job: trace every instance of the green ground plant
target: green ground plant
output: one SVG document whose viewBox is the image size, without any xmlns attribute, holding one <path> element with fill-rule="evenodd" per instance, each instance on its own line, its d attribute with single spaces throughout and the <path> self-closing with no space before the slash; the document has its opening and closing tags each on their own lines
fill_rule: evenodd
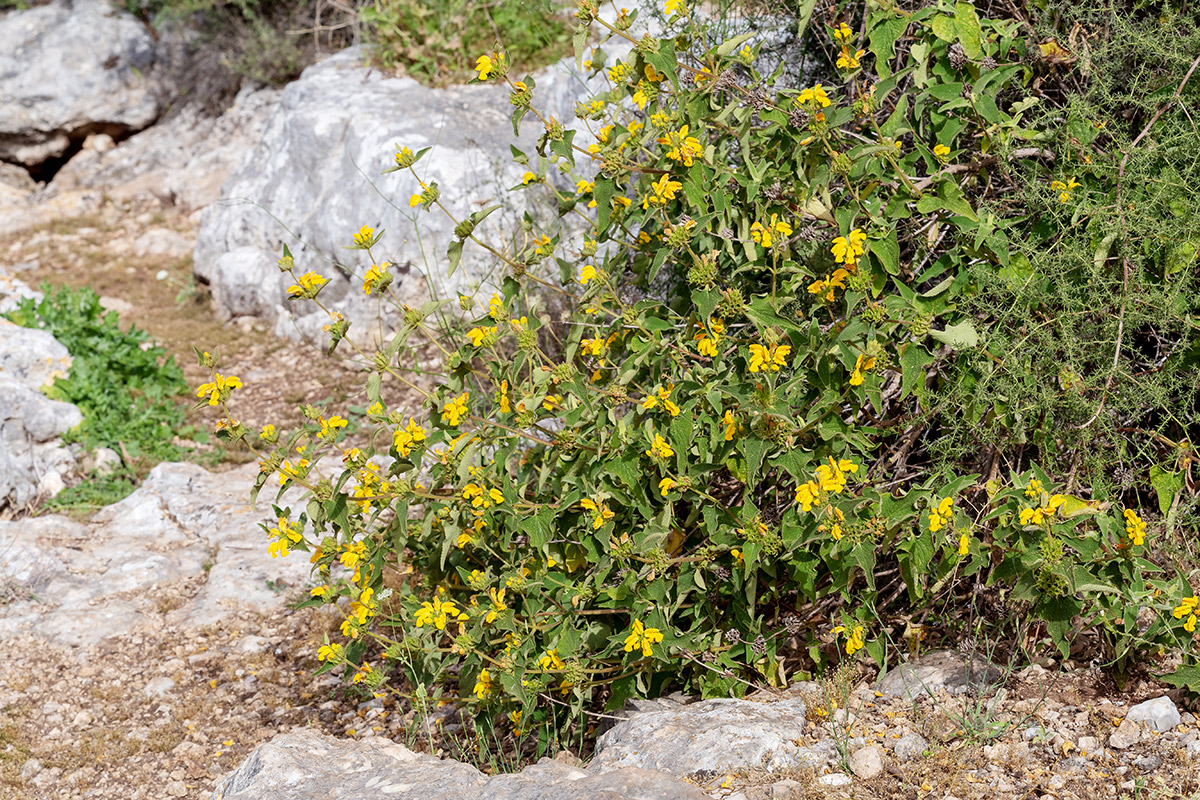
<svg viewBox="0 0 1200 800">
<path fill-rule="evenodd" d="M 478 724 L 552 736 L 630 698 L 683 689 L 709 698 L 774 687 L 863 655 L 886 665 L 907 626 L 954 619 L 979 590 L 1000 592 L 1008 609 L 994 630 L 1024 619 L 1046 651 L 1063 658 L 1094 627 L 1099 658 L 1121 676 L 1155 653 L 1183 653 L 1176 680 L 1196 687 L 1194 566 L 1170 560 L 1190 485 L 1191 427 L 1176 403 L 1194 403 L 1195 250 L 1159 238 L 1146 209 L 1178 214 L 1166 229 L 1182 231 L 1191 205 L 1170 211 L 1169 191 L 1130 185 L 1131 166 L 1184 176 L 1197 162 L 1183 157 L 1191 70 L 1165 48 L 1185 18 L 1104 4 L 1065 16 L 1034 6 L 994 8 L 941 0 L 910 12 L 889 4 L 842 3 L 820 18 L 802 3 L 795 38 L 821 57 L 817 75 L 800 87 L 787 82 L 782 63 L 762 59 L 754 32 L 723 39 L 683 0 L 667 0 L 665 34 L 639 34 L 635 15 L 578 3 L 578 66 L 602 87 L 576 107 L 577 127 L 539 113 L 533 76 L 517 77 L 505 52 L 489 51 L 476 60 L 477 80 L 508 86 L 515 129 L 527 119 L 544 131 L 535 153 L 513 152 L 527 171 L 516 191 L 547 191 L 563 218 L 582 227 L 484 234 L 492 207 L 455 219 L 409 149 L 400 146 L 392 169 L 420 182 L 410 207 L 451 216 L 457 227 L 445 264 L 452 274 L 468 246 L 491 254 L 507 274 L 484 303 L 468 296 L 397 309 L 398 328 L 388 344 L 362 350 L 370 446 L 343 447 L 344 416 L 308 406 L 303 429 L 246 431 L 228 403 L 240 383 L 200 353 L 213 375 L 200 394 L 222 412 L 218 435 L 248 442 L 262 455 L 256 494 L 269 486 L 307 488 L 302 508 L 275 507 L 276 524 L 264 526 L 273 553 L 308 552 L 321 579 L 311 603 L 344 602 L 343 640 L 326 642 L 319 659 L 374 690 L 402 676 L 432 699 L 471 702 Z M 1134 86 L 1093 59 L 1114 45 L 1100 15 L 1156 37 L 1153 52 L 1125 53 L 1155 75 L 1155 99 L 1126 107 Z M 392 277 L 377 232 L 364 226 L 352 239 L 363 290 L 388 302 Z M 289 295 L 320 306 L 325 277 L 297 265 L 286 249 L 278 266 L 295 279 Z M 383 377 L 424 399 L 419 415 L 401 414 Z M 349 347 L 348 321 L 329 309 L 330 348 Z M 439 379 L 431 390 L 409 379 L 414 365 Z M 1138 456 L 1127 482 L 1115 472 Z"/>
<path fill-rule="evenodd" d="M 46 396 L 76 405 L 84 416 L 81 425 L 64 435 L 64 441 L 80 443 L 89 451 L 103 446 L 122 454 L 122 465 L 110 474 L 93 476 L 59 494 L 49 505 L 54 509 L 103 506 L 130 494 L 151 467 L 162 461 L 181 460 L 193 452 L 176 444 L 177 436 L 207 442 L 208 434 L 186 422 L 188 386 L 180 367 L 139 328 L 120 329 L 116 313 L 104 310 L 95 291 L 43 285 L 44 300 L 25 299 L 5 317 L 21 326 L 48 330 L 73 356 L 69 373 L 44 388 Z"/>
</svg>

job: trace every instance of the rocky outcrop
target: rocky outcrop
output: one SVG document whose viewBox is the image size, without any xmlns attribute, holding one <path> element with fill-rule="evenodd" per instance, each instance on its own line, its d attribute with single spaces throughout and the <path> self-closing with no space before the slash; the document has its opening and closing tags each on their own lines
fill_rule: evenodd
<svg viewBox="0 0 1200 800">
<path fill-rule="evenodd" d="M 162 464 L 152 470 L 144 485 L 124 500 L 102 510 L 86 526 L 56 515 L 0 523 L 0 580 L 24 588 L 29 599 L 0 606 L 0 637 L 12 636 L 25 627 L 57 644 L 84 647 L 147 625 L 181 623 L 197 627 L 214 624 L 236 609 L 270 609 L 279 603 L 279 592 L 285 587 L 302 585 L 308 578 L 310 565 L 304 554 L 272 559 L 266 551 L 267 538 L 258 525 L 270 515 L 250 507 L 247 488 L 253 484 L 256 464 L 216 475 L 192 464 Z M 190 583 L 196 583 L 185 602 L 164 615 L 160 600 Z"/>
<path fill-rule="evenodd" d="M 48 4 L 0 14 L 0 109 L 0 159 L 33 168 L 65 155 L 93 133 L 119 137 L 149 126 L 160 113 L 160 99 L 147 73 L 155 62 L 154 41 L 144 25 L 107 0 L 56 0 Z"/>
<path fill-rule="evenodd" d="M 517 774 L 503 774 L 490 777 L 469 765 L 414 752 L 401 745 L 379 737 L 358 741 L 335 738 L 308 729 L 277 736 L 273 741 L 256 749 L 239 767 L 217 784 L 211 800 L 314 800 L 332 797 L 386 797 L 401 800 L 613 800 L 704 800 L 708 796 L 692 786 L 661 772 L 634 768 L 615 770 L 585 770 L 546 758 Z"/>
<path fill-rule="evenodd" d="M 240 92 L 232 106 L 217 116 L 211 116 L 195 105 L 190 105 L 168 115 L 155 125 L 114 145 L 99 138 L 68 162 L 55 176 L 47 190 L 57 194 L 103 189 L 107 196 L 118 201 L 152 198 L 162 205 L 178 207 L 189 213 L 203 208 L 218 200 L 222 185 L 259 141 L 266 123 L 278 101 L 280 89 L 248 87 Z"/>
<path fill-rule="evenodd" d="M 49 399 L 39 389 L 65 373 L 70 365 L 70 358 L 65 348 L 48 332 L 24 328 L 0 318 L 0 418 L 0 509 L 8 507 L 22 508 L 39 497 L 53 496 L 64 487 L 64 477 L 73 470 L 75 461 L 71 451 L 58 440 L 62 434 L 82 421 L 82 414 L 74 405 Z M 0 308 L 11 306 L 17 297 L 31 292 L 20 282 L 0 276 Z"/>
<path fill-rule="evenodd" d="M 387 232 L 376 250 L 379 258 L 394 262 L 392 290 L 401 302 L 416 304 L 434 294 L 453 297 L 453 291 L 493 279 L 497 264 L 477 247 L 465 247 L 462 266 L 453 279 L 449 278 L 445 254 L 455 224 L 442 212 L 409 208 L 409 197 L 421 188 L 407 171 L 383 175 L 399 146 L 433 149 L 417 164 L 424 181 L 440 185 L 441 201 L 460 219 L 481 208 L 480 200 L 516 205 L 522 196 L 507 191 L 520 183 L 525 167 L 512 163 L 511 107 L 506 86 L 493 84 L 431 89 L 407 78 L 388 78 L 362 65 L 359 51 L 352 48 L 313 66 L 287 88 L 258 145 L 222 189 L 222 202 L 205 213 L 194 253 L 195 275 L 211 285 L 219 314 L 228 317 L 254 313 L 275 324 L 275 333 L 293 338 L 317 336 L 328 319 L 308 303 L 287 304 L 286 287 L 275 266 L 285 244 L 291 248 L 299 272 L 314 270 L 332 279 L 322 292 L 321 301 L 355 321 L 362 336 L 376 316 L 376 304 L 350 275 L 367 269 L 361 254 L 343 250 L 363 224 Z M 537 73 L 535 95 L 539 105 L 568 123 L 584 85 L 567 62 Z M 502 242 L 519 229 L 521 207 L 494 214 L 480 227 Z M 536 160 L 533 144 L 541 126 L 532 118 L 525 125 L 522 147 Z"/>
</svg>

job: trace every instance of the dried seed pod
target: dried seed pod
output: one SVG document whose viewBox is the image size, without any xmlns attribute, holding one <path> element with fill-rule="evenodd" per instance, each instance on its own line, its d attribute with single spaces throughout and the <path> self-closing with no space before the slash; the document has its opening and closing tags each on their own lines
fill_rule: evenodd
<svg viewBox="0 0 1200 800">
<path fill-rule="evenodd" d="M 960 70 L 965 66 L 967 59 L 963 47 L 957 42 L 950 46 L 948 53 L 949 62 L 952 68 L 956 70 Z"/>
</svg>

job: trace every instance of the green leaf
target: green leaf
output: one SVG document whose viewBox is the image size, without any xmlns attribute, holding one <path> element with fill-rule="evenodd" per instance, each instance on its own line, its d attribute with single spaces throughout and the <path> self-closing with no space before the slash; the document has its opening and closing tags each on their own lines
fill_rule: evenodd
<svg viewBox="0 0 1200 800">
<path fill-rule="evenodd" d="M 449 276 L 453 276 L 457 268 L 460 264 L 463 246 L 463 241 L 456 239 L 450 243 L 447 250 L 447 254 L 449 261 Z"/>
<path fill-rule="evenodd" d="M 583 68 L 583 58 L 589 36 L 589 27 L 581 24 L 573 33 L 572 38 L 572 43 L 577 64 L 577 69 L 582 72 Z"/>
<path fill-rule="evenodd" d="M 723 58 L 729 56 L 744 43 L 755 36 L 756 32 L 749 32 L 737 36 L 722 43 L 717 49 L 717 56 Z"/>
<path fill-rule="evenodd" d="M 915 342 L 910 342 L 901 354 L 902 381 L 901 386 L 901 400 L 905 399 L 916 388 L 925 386 L 927 376 L 926 367 L 934 362 L 934 357 L 922 346 Z"/>
<path fill-rule="evenodd" d="M 597 229 L 602 232 L 607 228 L 611 217 L 612 209 L 611 199 L 613 194 L 614 184 L 611 178 L 603 177 L 598 177 L 594 184 L 593 197 L 597 205 Z"/>
<path fill-rule="evenodd" d="M 740 449 L 746 458 L 747 464 L 747 484 L 750 488 L 755 485 L 758 471 L 761 466 L 764 457 L 769 447 L 769 443 L 754 436 L 747 436 L 742 440 Z"/>
<path fill-rule="evenodd" d="M 936 340 L 948 345 L 955 350 L 969 349 L 977 346 L 979 342 L 979 337 L 978 333 L 970 322 L 965 321 L 946 327 L 943 331 L 930 330 L 929 335 Z"/>
<path fill-rule="evenodd" d="M 1184 484 L 1183 477 L 1178 474 L 1164 471 L 1159 466 L 1153 466 L 1150 471 L 1150 481 L 1156 492 L 1160 511 L 1164 516 L 1168 514 L 1176 495 Z"/>
<path fill-rule="evenodd" d="M 1160 680 L 1172 685 L 1185 688 L 1194 693 L 1200 692 L 1200 665 L 1193 664 L 1179 666 L 1173 673 L 1155 676 Z"/>
<path fill-rule="evenodd" d="M 968 58 L 978 60 L 982 54 L 982 33 L 979 20 L 974 7 L 970 2 L 960 2 L 956 2 L 955 26 L 958 38 Z"/>
<path fill-rule="evenodd" d="M 897 241 L 896 232 L 892 230 L 885 239 L 870 240 L 869 245 L 870 252 L 878 258 L 885 271 L 894 276 L 900 275 L 900 248 Z"/>
<path fill-rule="evenodd" d="M 890 62 L 895 54 L 895 42 L 905 33 L 910 19 L 906 16 L 885 21 L 875 26 L 868 34 L 868 48 L 876 57 L 876 71 L 880 78 L 888 78 L 891 74 Z"/>
<path fill-rule="evenodd" d="M 958 34 L 954 19 L 948 15 L 942 14 L 937 14 L 931 22 L 931 27 L 934 34 L 937 38 L 948 43 L 953 43 L 956 39 Z"/>
</svg>

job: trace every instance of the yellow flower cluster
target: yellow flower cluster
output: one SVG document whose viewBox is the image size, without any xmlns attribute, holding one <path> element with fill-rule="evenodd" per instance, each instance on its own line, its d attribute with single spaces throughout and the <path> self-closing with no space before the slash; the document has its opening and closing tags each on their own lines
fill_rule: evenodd
<svg viewBox="0 0 1200 800">
<path fill-rule="evenodd" d="M 659 384 L 655 389 L 654 393 L 648 394 L 644 399 L 641 406 L 643 410 L 652 410 L 661 406 L 664 409 L 673 417 L 678 416 L 681 412 L 680 408 L 669 398 L 675 386 L 663 387 Z"/>
<path fill-rule="evenodd" d="M 811 511 L 812 507 L 822 505 L 822 493 L 835 494 L 843 492 L 848 481 L 846 475 L 858 472 L 859 466 L 848 459 L 835 460 L 830 456 L 827 463 L 819 466 L 816 471 L 816 479 L 800 484 L 795 490 L 795 501 L 801 504 L 803 511 Z"/>
<path fill-rule="evenodd" d="M 692 166 L 695 158 L 701 154 L 702 148 L 698 138 L 689 135 L 689 126 L 683 124 L 678 131 L 668 131 L 666 135 L 657 139 L 658 144 L 668 147 L 666 157 L 672 160 L 677 161 L 688 167 Z"/>
<path fill-rule="evenodd" d="M 830 106 L 831 102 L 821 83 L 811 88 L 804 89 L 795 100 L 795 106 L 807 106 L 811 108 L 825 108 Z"/>
<path fill-rule="evenodd" d="M 468 413 L 467 402 L 469 398 L 469 393 L 466 392 L 446 403 L 441 413 L 442 421 L 451 427 L 455 427 L 459 425 L 461 421 Z"/>
<path fill-rule="evenodd" d="M 1053 516 L 1066 501 L 1066 496 L 1056 494 L 1049 497 L 1044 504 L 1039 507 L 1022 509 L 1019 515 L 1019 520 L 1022 525 L 1028 525 L 1032 524 L 1039 525 L 1043 523 L 1047 517 Z"/>
<path fill-rule="evenodd" d="M 197 391 L 197 397 L 207 397 L 209 406 L 216 406 L 220 403 L 225 401 L 232 392 L 243 385 L 240 379 L 235 376 L 225 376 L 214 372 L 214 380 L 199 387 Z"/>
<path fill-rule="evenodd" d="M 1059 196 L 1060 203 L 1064 204 L 1070 201 L 1072 191 L 1081 185 L 1081 184 L 1071 177 L 1067 183 L 1056 180 L 1052 181 L 1050 185 L 1051 189 L 1060 193 Z"/>
<path fill-rule="evenodd" d="M 424 441 L 426 437 L 426 430 L 410 417 L 408 424 L 403 428 L 397 428 L 393 435 L 393 444 L 398 454 L 402 457 L 407 457 L 418 443 Z"/>
<path fill-rule="evenodd" d="M 271 528 L 269 532 L 274 539 L 268 546 L 268 551 L 272 558 L 289 556 L 290 546 L 303 540 L 302 533 L 297 523 L 293 523 L 285 517 L 278 517 L 278 527 Z"/>
<path fill-rule="evenodd" d="M 794 231 L 788 222 L 778 219 L 778 214 L 773 213 L 766 225 L 756 221 L 751 226 L 751 234 L 754 241 L 767 249 L 771 249 L 775 242 L 774 236 L 778 235 L 782 237 L 790 236 Z"/>
<path fill-rule="evenodd" d="M 929 520 L 929 532 L 936 533 L 951 522 L 952 509 L 954 502 L 953 497 L 945 497 L 938 502 L 938 504 L 930 509 Z"/>
<path fill-rule="evenodd" d="M 504 495 L 496 488 L 486 488 L 476 483 L 472 482 L 466 485 L 463 490 L 463 498 L 470 501 L 473 509 L 489 509 L 493 504 L 499 505 L 504 502 Z"/>
<path fill-rule="evenodd" d="M 488 594 L 493 606 L 485 613 L 483 620 L 485 624 L 492 624 L 508 607 L 504 601 L 506 590 L 503 586 L 497 590 L 496 587 L 489 587 Z"/>
<path fill-rule="evenodd" d="M 675 452 L 661 435 L 656 433 L 650 448 L 645 451 L 647 456 L 660 458 L 664 459 L 669 458 L 675 454 Z"/>
<path fill-rule="evenodd" d="M 331 441 L 336 438 L 338 431 L 348 425 L 348 420 L 338 415 L 334 415 L 327 419 L 323 418 L 319 418 L 320 430 L 317 434 L 317 438 L 326 441 Z"/>
<path fill-rule="evenodd" d="M 415 623 L 418 628 L 431 625 L 439 630 L 444 630 L 448 620 L 467 621 L 468 615 L 462 612 L 452 600 L 442 600 L 440 596 L 435 596 L 432 602 L 423 602 L 421 606 L 416 612 L 414 616 Z"/>
<path fill-rule="evenodd" d="M 787 345 L 768 346 L 756 343 L 749 345 L 750 358 L 748 367 L 750 372 L 766 371 L 777 372 L 787 364 L 786 360 L 791 351 L 791 347 Z"/>
<path fill-rule="evenodd" d="M 505 54 L 494 52 L 482 55 L 477 59 L 475 67 L 480 81 L 486 81 L 495 72 L 502 70 L 505 64 Z"/>
<path fill-rule="evenodd" d="M 651 185 L 652 192 L 643 198 L 642 208 L 646 209 L 651 205 L 665 205 L 667 201 L 674 199 L 678 190 L 683 186 L 681 182 L 671 180 L 669 174 L 664 173 L 656 182 Z"/>
<path fill-rule="evenodd" d="M 840 236 L 835 238 L 831 247 L 831 251 L 837 263 L 844 263 L 848 268 L 855 266 L 864 253 L 864 245 L 867 238 L 865 233 L 857 228 L 850 231 L 848 235 L 844 237 Z"/>
<path fill-rule="evenodd" d="M 480 347 L 488 337 L 495 337 L 498 326 L 482 326 L 473 328 L 467 332 L 467 338 L 474 347 Z"/>
<path fill-rule="evenodd" d="M 707 331 L 702 328 L 695 334 L 694 339 L 697 343 L 697 350 L 703 355 L 713 358 L 717 355 L 717 345 L 725 329 L 724 322 L 718 318 L 712 318 L 709 323 Z"/>
<path fill-rule="evenodd" d="M 856 625 L 849 629 L 844 626 L 839 625 L 833 629 L 833 633 L 838 634 L 847 634 L 847 639 L 845 649 L 847 655 L 853 655 L 864 647 L 864 638 L 863 640 L 864 628 L 862 625 Z"/>
<path fill-rule="evenodd" d="M 363 225 L 358 233 L 354 234 L 352 238 L 355 246 L 365 249 L 373 244 L 375 240 L 373 228 L 367 225 Z"/>
<path fill-rule="evenodd" d="M 328 279 L 314 272 L 311 271 L 297 277 L 297 283 L 288 288 L 289 297 L 296 298 L 313 299 L 324 285 L 328 282 Z"/>
<path fill-rule="evenodd" d="M 1194 596 L 1181 598 L 1181 604 L 1173 610 L 1173 616 L 1177 619 L 1182 619 L 1186 616 L 1187 618 L 1184 624 L 1185 630 L 1192 634 L 1196 629 L 1197 617 L 1196 613 L 1198 605 L 1200 605 L 1200 597 Z"/>
<path fill-rule="evenodd" d="M 598 530 L 614 517 L 614 512 L 607 508 L 601 497 L 594 500 L 585 498 L 580 501 L 581 506 L 586 510 L 592 513 L 593 518 L 592 525 L 594 530 Z"/>
<path fill-rule="evenodd" d="M 1146 529 L 1146 524 L 1134 510 L 1130 509 L 1126 509 L 1123 513 L 1125 521 L 1125 526 L 1127 534 L 1133 544 L 1137 546 L 1143 546 Z"/>
<path fill-rule="evenodd" d="M 631 652 L 640 648 L 644 657 L 650 657 L 652 653 L 652 644 L 663 641 L 663 636 L 659 629 L 651 627 L 647 628 L 640 620 L 634 620 L 631 632 L 625 640 L 624 647 L 624 652 Z"/>
<path fill-rule="evenodd" d="M 566 665 L 557 653 L 555 649 L 551 649 L 538 659 L 538 667 L 544 671 L 551 670 L 563 670 Z"/>
<path fill-rule="evenodd" d="M 846 288 L 845 280 L 850 273 L 845 269 L 840 268 L 828 275 L 823 279 L 819 279 L 810 284 L 808 288 L 809 293 L 817 295 L 824 294 L 824 299 L 828 302 L 832 302 L 835 298 L 835 289 L 840 288 L 844 291 Z"/>
<path fill-rule="evenodd" d="M 876 361 L 874 357 L 858 354 L 855 367 L 851 375 L 849 382 L 851 386 L 860 386 L 865 380 L 863 373 L 872 369 L 875 365 Z"/>
<path fill-rule="evenodd" d="M 473 691 L 477 698 L 481 700 L 485 699 L 495 691 L 495 686 L 488 669 L 484 668 L 480 672 L 475 685 Z"/>
</svg>

